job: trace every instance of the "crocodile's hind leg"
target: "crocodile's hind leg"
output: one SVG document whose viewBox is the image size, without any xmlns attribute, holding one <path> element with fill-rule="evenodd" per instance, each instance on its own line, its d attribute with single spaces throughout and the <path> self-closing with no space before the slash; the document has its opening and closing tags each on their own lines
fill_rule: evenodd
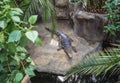
<svg viewBox="0 0 120 83">
<path fill-rule="evenodd" d="M 76 52 L 78 51 L 76 49 L 73 45 L 72 47 L 73 51 Z"/>
<path fill-rule="evenodd" d="M 72 50 L 72 48 L 66 48 L 68 49 L 64 49 L 64 51 L 67 55 L 69 59 L 72 59 L 73 55 Z"/>
</svg>

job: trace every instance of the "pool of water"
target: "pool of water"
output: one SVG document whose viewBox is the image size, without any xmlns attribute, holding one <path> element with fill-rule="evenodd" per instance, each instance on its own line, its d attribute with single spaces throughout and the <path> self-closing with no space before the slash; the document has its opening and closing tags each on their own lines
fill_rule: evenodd
<svg viewBox="0 0 120 83">
<path fill-rule="evenodd" d="M 78 74 L 76 75 L 74 75 L 67 79 L 63 82 L 57 77 L 61 75 L 58 75 L 50 73 L 40 73 L 36 72 L 36 76 L 31 78 L 31 82 L 34 83 L 116 83 L 118 78 L 118 76 L 117 75 L 111 76 L 107 76 L 107 75 L 103 77 L 102 75 L 100 76 L 95 77 L 94 75 L 86 75 L 82 76 Z"/>
</svg>

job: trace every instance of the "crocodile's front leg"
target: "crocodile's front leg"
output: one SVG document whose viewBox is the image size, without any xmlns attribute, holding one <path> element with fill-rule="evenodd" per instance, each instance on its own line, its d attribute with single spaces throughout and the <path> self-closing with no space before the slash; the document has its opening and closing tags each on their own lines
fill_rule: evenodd
<svg viewBox="0 0 120 83">
<path fill-rule="evenodd" d="M 63 47 L 61 43 L 62 41 L 61 40 L 61 36 L 59 39 L 59 48 L 56 50 L 58 51 L 62 49 L 63 49 Z"/>
</svg>

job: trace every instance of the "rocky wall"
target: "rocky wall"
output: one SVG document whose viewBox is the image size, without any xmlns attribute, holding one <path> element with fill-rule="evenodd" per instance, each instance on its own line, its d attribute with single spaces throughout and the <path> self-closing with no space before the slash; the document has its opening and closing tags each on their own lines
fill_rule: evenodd
<svg viewBox="0 0 120 83">
<path fill-rule="evenodd" d="M 59 48 L 58 44 L 58 40 L 56 36 L 53 38 L 51 38 L 51 34 L 45 30 L 45 27 L 50 27 L 50 23 L 45 23 L 47 24 L 41 23 L 40 23 L 37 25 L 41 27 L 37 29 L 35 29 L 39 32 L 39 36 L 42 40 L 43 44 L 42 46 L 38 46 L 31 43 L 29 44 L 28 49 L 31 54 L 31 58 L 32 58 L 37 67 L 37 71 L 42 72 L 47 72 L 51 73 L 62 74 L 64 75 L 69 69 L 80 61 L 87 55 L 96 51 L 100 50 L 101 48 L 102 41 L 104 40 L 105 35 L 103 31 L 103 28 L 107 21 L 106 20 L 103 15 L 91 13 L 86 12 L 80 10 L 83 10 L 81 3 L 72 4 L 67 1 L 69 0 L 54 0 L 55 3 L 54 3 L 56 11 L 57 21 L 57 28 L 66 34 L 73 40 L 72 45 L 77 49 L 77 53 L 74 53 L 73 58 L 71 59 L 68 58 L 66 54 L 63 50 L 57 51 L 58 47 Z M 71 29 L 71 25 L 73 26 Z"/>
</svg>

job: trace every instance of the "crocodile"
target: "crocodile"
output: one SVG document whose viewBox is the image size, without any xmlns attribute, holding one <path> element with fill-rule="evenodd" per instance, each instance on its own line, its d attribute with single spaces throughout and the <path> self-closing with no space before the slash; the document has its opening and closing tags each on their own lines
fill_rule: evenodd
<svg viewBox="0 0 120 83">
<path fill-rule="evenodd" d="M 73 44 L 71 42 L 73 41 L 70 37 L 59 30 L 56 30 L 55 35 L 58 37 L 59 41 L 59 48 L 57 49 L 58 51 L 62 49 L 63 49 L 67 56 L 71 59 L 73 56 L 73 50 L 76 54 L 77 51 L 75 47 L 71 45 Z M 46 27 L 45 28 L 46 30 L 50 32 L 52 32 L 52 30 Z"/>
</svg>

